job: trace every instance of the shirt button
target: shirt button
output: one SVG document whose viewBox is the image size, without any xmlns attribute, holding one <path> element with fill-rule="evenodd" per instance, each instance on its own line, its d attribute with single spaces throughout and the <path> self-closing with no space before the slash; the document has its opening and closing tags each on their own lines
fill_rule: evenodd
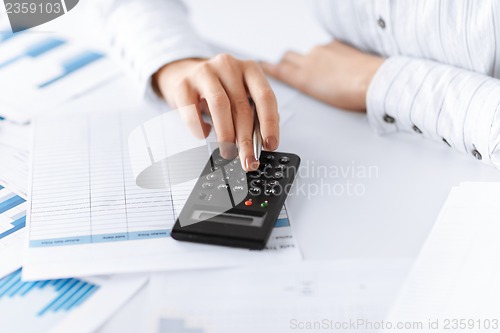
<svg viewBox="0 0 500 333">
<path fill-rule="evenodd" d="M 387 114 L 385 114 L 383 118 L 384 121 L 389 124 L 392 124 L 396 122 L 395 118 Z"/>
<path fill-rule="evenodd" d="M 384 29 L 386 28 L 386 24 L 384 19 L 381 16 L 378 20 L 378 24 L 380 28 Z"/>
<path fill-rule="evenodd" d="M 474 150 L 473 149 L 472 154 L 476 159 L 481 160 L 482 160 L 482 156 L 478 150 Z"/>
<path fill-rule="evenodd" d="M 423 133 L 418 127 L 414 125 L 413 128 L 414 132 L 416 132 L 418 134 L 422 134 Z"/>
</svg>

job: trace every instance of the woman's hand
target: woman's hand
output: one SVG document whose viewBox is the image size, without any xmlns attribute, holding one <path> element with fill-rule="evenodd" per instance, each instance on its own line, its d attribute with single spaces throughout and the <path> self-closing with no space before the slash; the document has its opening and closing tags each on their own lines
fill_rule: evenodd
<svg viewBox="0 0 500 333">
<path fill-rule="evenodd" d="M 373 55 L 367 54 L 340 42 L 335 41 L 329 44 L 315 47 L 306 55 L 302 55 L 295 52 L 287 52 L 278 64 L 261 63 L 264 71 L 271 76 L 313 97 L 333 106 L 345 109 L 361 111 L 366 110 L 366 96 L 369 85 L 378 68 L 382 65 L 384 59 Z"/>
<path fill-rule="evenodd" d="M 239 153 L 243 168 L 248 171 L 256 170 L 259 164 L 254 155 L 252 135 L 253 135 L 254 113 L 247 98 L 251 96 L 256 106 L 264 148 L 268 150 L 277 150 L 279 139 L 279 118 L 276 98 L 260 66 L 256 62 L 239 60 L 227 54 L 221 54 L 211 59 L 187 59 L 171 63 L 163 67 L 155 74 L 153 79 L 156 88 L 170 105 L 176 108 L 195 104 L 198 112 L 184 116 L 184 121 L 194 134 L 201 128 L 203 132 L 202 136 L 206 137 L 210 131 L 210 125 L 203 121 L 201 112 L 210 112 L 218 141 L 221 145 L 221 152 L 222 156 L 229 159 L 236 156 L 233 143 L 237 142 L 239 147 Z"/>
</svg>

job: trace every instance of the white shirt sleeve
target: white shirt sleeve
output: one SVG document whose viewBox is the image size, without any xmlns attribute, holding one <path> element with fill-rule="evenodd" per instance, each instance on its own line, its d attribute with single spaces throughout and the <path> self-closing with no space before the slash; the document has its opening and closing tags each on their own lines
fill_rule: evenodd
<svg viewBox="0 0 500 333">
<path fill-rule="evenodd" d="M 168 63 L 187 58 L 207 58 L 213 56 L 213 52 L 207 44 L 199 37 L 190 24 L 186 7 L 180 0 L 86 0 L 87 9 L 86 14 L 95 27 L 96 32 L 100 33 L 109 47 L 112 56 L 119 59 L 128 74 L 132 76 L 139 85 L 145 97 L 157 101 L 158 97 L 152 88 L 151 79 L 155 72 Z"/>
<path fill-rule="evenodd" d="M 368 118 L 373 128 L 380 134 L 387 134 L 401 131 L 410 132 L 439 141 L 487 163 L 500 167 L 500 79 L 431 61 L 401 56 L 395 56 L 387 59 L 375 76 L 368 90 L 367 101 Z"/>
</svg>

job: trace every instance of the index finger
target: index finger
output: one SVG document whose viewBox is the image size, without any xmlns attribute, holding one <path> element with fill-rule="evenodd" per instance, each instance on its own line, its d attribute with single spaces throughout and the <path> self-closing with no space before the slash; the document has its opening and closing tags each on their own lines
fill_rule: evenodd
<svg viewBox="0 0 500 333">
<path fill-rule="evenodd" d="M 265 149 L 271 151 L 277 149 L 279 144 L 279 118 L 277 101 L 274 93 L 261 68 L 256 64 L 252 63 L 247 66 L 243 73 L 245 82 L 249 93 L 255 103 L 257 114 L 259 120 L 261 133 Z"/>
</svg>

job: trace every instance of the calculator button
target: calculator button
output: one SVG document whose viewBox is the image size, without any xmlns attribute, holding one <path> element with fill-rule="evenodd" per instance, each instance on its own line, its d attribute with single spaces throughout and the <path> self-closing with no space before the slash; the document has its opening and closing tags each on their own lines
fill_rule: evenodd
<svg viewBox="0 0 500 333">
<path fill-rule="evenodd" d="M 202 200 L 206 199 L 208 195 L 206 194 L 208 193 L 200 192 L 198 197 L 199 197 L 200 200 Z"/>
<path fill-rule="evenodd" d="M 221 167 L 215 166 L 213 167 L 211 167 L 211 171 L 213 172 L 221 169 L 219 168 Z"/>
<path fill-rule="evenodd" d="M 251 186 L 254 187 L 262 186 L 264 183 L 264 181 L 260 179 L 254 179 L 256 180 L 251 180 L 250 183 Z"/>
<path fill-rule="evenodd" d="M 290 162 L 290 159 L 288 157 L 284 156 L 285 157 L 281 157 L 279 160 L 280 163 L 282 164 L 286 164 Z"/>
<path fill-rule="evenodd" d="M 268 163 L 261 163 L 259 167 L 259 170 L 262 172 L 267 172 L 272 169 L 272 164 Z"/>
<path fill-rule="evenodd" d="M 250 172 L 246 175 L 252 179 L 254 179 L 259 178 L 262 174 L 263 173 L 259 170 L 257 170 L 255 171 Z"/>
<path fill-rule="evenodd" d="M 245 206 L 251 206 L 253 203 L 252 199 L 248 199 L 250 200 L 245 201 Z"/>
<path fill-rule="evenodd" d="M 244 187 L 240 185 L 235 186 L 233 187 L 233 191 L 238 192 L 240 192 L 244 190 Z"/>
<path fill-rule="evenodd" d="M 223 164 L 225 160 L 221 158 L 216 158 L 214 162 L 217 166 L 218 165 Z"/>
<path fill-rule="evenodd" d="M 208 174 L 206 177 L 207 180 L 215 180 L 219 177 L 214 173 L 210 173 L 212 174 Z"/>
<path fill-rule="evenodd" d="M 229 186 L 226 184 L 219 184 L 217 187 L 218 190 L 226 190 Z"/>
<path fill-rule="evenodd" d="M 274 188 L 267 188 L 264 192 L 264 193 L 266 196 L 275 195 L 277 194 L 277 190 Z"/>
<path fill-rule="evenodd" d="M 266 185 L 268 185 L 270 187 L 274 187 L 280 184 L 279 183 L 277 180 L 271 180 L 273 181 L 269 181 Z"/>
<path fill-rule="evenodd" d="M 283 178 L 284 176 L 283 172 L 277 171 L 279 172 L 275 172 L 273 175 L 273 178 L 278 180 Z"/>
<path fill-rule="evenodd" d="M 202 188 L 206 189 L 210 189 L 213 188 L 214 184 L 210 182 L 206 182 L 202 184 Z"/>
<path fill-rule="evenodd" d="M 274 158 L 274 155 L 267 155 L 265 158 L 265 160 L 270 162 L 274 160 L 275 156 Z"/>
<path fill-rule="evenodd" d="M 264 208 L 268 207 L 269 204 L 268 201 L 263 201 L 265 202 L 262 202 L 260 206 Z"/>
<path fill-rule="evenodd" d="M 238 179 L 237 182 L 237 183 L 242 184 L 246 183 L 247 182 L 247 178 L 246 177 L 242 177 Z"/>
<path fill-rule="evenodd" d="M 260 188 L 256 187 L 252 187 L 249 189 L 249 193 L 252 195 L 256 196 L 261 194 L 262 190 Z"/>
<path fill-rule="evenodd" d="M 275 170 L 280 171 L 284 171 L 286 168 L 286 166 L 282 164 L 275 166 Z"/>
</svg>

